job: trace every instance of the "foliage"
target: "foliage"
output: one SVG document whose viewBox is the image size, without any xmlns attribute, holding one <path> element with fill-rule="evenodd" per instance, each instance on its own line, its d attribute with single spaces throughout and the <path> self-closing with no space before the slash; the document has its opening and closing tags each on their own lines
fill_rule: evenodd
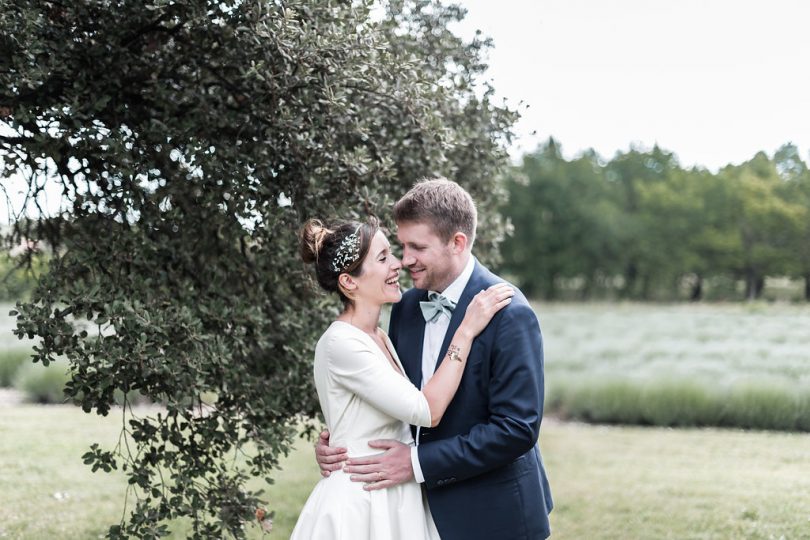
<svg viewBox="0 0 810 540">
<path fill-rule="evenodd" d="M 710 386 L 706 381 L 698 380 L 682 377 L 663 376 L 645 382 L 641 402 L 642 417 L 646 423 L 658 426 L 715 426 L 720 425 L 723 411 L 723 394 Z"/>
<path fill-rule="evenodd" d="M 17 372 L 21 366 L 31 359 L 31 351 L 23 349 L 5 349 L 0 351 L 0 387 L 7 387 L 11 386 Z"/>
<path fill-rule="evenodd" d="M 759 153 L 750 161 L 739 167 L 726 167 L 720 174 L 730 185 L 732 213 L 733 219 L 730 227 L 736 232 L 738 258 L 736 272 L 746 278 L 746 296 L 751 299 L 758 297 L 765 275 L 787 275 L 791 260 L 795 260 L 796 254 L 791 252 L 791 239 L 795 237 L 801 227 L 801 219 L 806 214 L 805 209 L 788 198 L 785 182 L 779 175 L 775 165 L 764 153 Z"/>
<path fill-rule="evenodd" d="M 28 299 L 36 284 L 38 278 L 46 264 L 44 257 L 35 255 L 14 257 L 8 253 L 0 253 L 0 302 L 14 302 Z"/>
<path fill-rule="evenodd" d="M 729 165 L 715 174 L 701 168 L 683 169 L 673 154 L 656 146 L 649 150 L 633 148 L 605 162 L 591 150 L 571 160 L 564 159 L 558 142 L 551 139 L 514 168 L 507 183 L 511 201 L 502 210 L 514 225 L 514 235 L 504 243 L 504 265 L 529 292 L 551 300 L 562 296 L 587 298 L 602 295 L 645 300 L 702 299 L 713 282 L 745 280 L 745 299 L 762 298 L 766 277 L 783 276 L 805 280 L 804 299 L 810 300 L 810 174 L 794 145 L 784 145 L 771 158 L 761 152 L 745 164 Z M 714 295 L 736 296 L 717 289 Z"/>
<path fill-rule="evenodd" d="M 32 402 L 43 404 L 58 404 L 65 403 L 67 399 L 64 390 L 66 384 L 70 377 L 66 370 L 64 362 L 57 362 L 47 367 L 30 363 L 25 364 L 18 369 L 13 380 L 14 387 L 25 395 L 25 399 Z"/>
<path fill-rule="evenodd" d="M 663 377 L 638 380 L 618 375 L 613 377 L 562 378 L 555 380 L 549 405 L 549 411 L 564 418 L 597 423 L 637 424 L 670 427 L 692 427 L 721 426 L 738 428 L 792 431 L 807 431 L 806 422 L 800 420 L 810 415 L 810 402 L 800 398 L 804 387 L 784 381 L 749 381 L 730 386 L 710 386 L 704 381 L 696 381 L 683 378 L 673 380 Z"/>
<path fill-rule="evenodd" d="M 394 1 L 373 15 L 370 2 L 263 1 L 120 2 L 4 3 L 0 15 L 5 31 L 0 41 L 0 144 L 3 154 L 3 176 L 27 179 L 30 201 L 38 201 L 45 184 L 56 185 L 63 195 L 63 211 L 48 217 L 31 210 L 15 225 L 14 236 L 47 241 L 55 252 L 30 301 L 18 305 L 18 336 L 39 337 L 35 358 L 44 364 L 64 355 L 72 369 L 66 392 L 87 411 L 107 415 L 117 392 L 136 392 L 166 407 L 155 417 L 127 417 L 121 443 L 111 451 L 95 445 L 84 459 L 95 468 L 126 470 L 136 506 L 109 535 L 153 538 L 166 535 L 166 521 L 183 516 L 191 519 L 194 538 L 243 536 L 243 525 L 260 501 L 259 492 L 243 489 L 248 478 L 268 475 L 294 442 L 299 414 L 313 419 L 317 410 L 310 370 L 311 350 L 335 307 L 314 294 L 296 254 L 296 231 L 304 218 L 377 214 L 387 220 L 389 203 L 421 175 L 444 174 L 468 187 L 483 212 L 478 254 L 492 261 L 506 225 L 493 212 L 504 194 L 497 186 L 515 113 L 491 102 L 492 88 L 479 82 L 488 41 L 463 42 L 448 32 L 448 23 L 463 17 L 463 10 L 424 0 Z M 230 458 L 246 452 L 243 468 Z M 201 397 L 215 394 L 212 406 Z"/>
<path fill-rule="evenodd" d="M 513 171 L 506 184 L 510 194 L 509 203 L 503 209 L 505 215 L 509 217 L 514 227 L 514 235 L 504 242 L 503 253 L 506 267 L 517 275 L 527 294 L 552 299 L 558 297 L 559 279 L 581 276 L 584 281 L 582 294 L 586 296 L 606 277 L 617 271 L 618 267 L 611 268 L 608 261 L 615 260 L 619 247 L 617 240 L 621 217 L 611 201 L 597 155 L 588 152 L 572 162 L 564 161 L 557 142 L 550 138 L 549 143 L 535 153 L 524 157 L 522 167 Z"/>
</svg>

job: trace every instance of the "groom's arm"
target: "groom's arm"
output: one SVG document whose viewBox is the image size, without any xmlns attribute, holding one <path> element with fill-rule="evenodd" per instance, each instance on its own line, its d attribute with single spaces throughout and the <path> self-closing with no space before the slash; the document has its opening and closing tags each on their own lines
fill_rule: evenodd
<svg viewBox="0 0 810 540">
<path fill-rule="evenodd" d="M 417 448 L 419 460 L 427 488 L 449 484 L 479 475 L 510 463 L 530 450 L 537 443 L 543 412 L 544 388 L 542 336 L 536 317 L 529 305 L 525 302 L 514 303 L 503 311 L 503 315 L 498 322 L 490 365 L 489 396 L 489 417 L 487 422 L 474 425 L 469 433 L 433 442 L 420 444 Z"/>
</svg>

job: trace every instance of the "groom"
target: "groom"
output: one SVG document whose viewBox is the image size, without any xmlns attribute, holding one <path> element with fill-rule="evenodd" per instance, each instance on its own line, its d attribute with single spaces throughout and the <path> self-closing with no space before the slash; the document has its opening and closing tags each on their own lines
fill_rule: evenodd
<svg viewBox="0 0 810 540">
<path fill-rule="evenodd" d="M 490 540 L 545 539 L 550 533 L 548 514 L 553 508 L 549 486 L 537 443 L 543 412 L 544 387 L 542 339 L 538 322 L 525 297 L 517 290 L 511 304 L 495 315 L 488 327 L 474 340 L 459 388 L 438 427 L 414 429 L 416 447 L 389 440 L 371 442 L 370 446 L 386 450 L 383 454 L 349 460 L 343 470 L 371 490 L 390 487 L 414 479 L 425 486 L 430 509 L 442 540 Z M 476 229 L 477 213 L 471 196 L 455 182 L 440 178 L 419 182 L 395 204 L 394 213 L 403 250 L 402 263 L 410 271 L 415 287 L 404 294 L 391 313 L 389 334 L 410 380 L 420 389 L 447 355 L 447 347 L 474 294 L 502 280 L 483 267 L 471 254 Z M 324 475 L 341 468 L 346 449 L 328 447 L 328 434 L 323 434 L 315 453 Z"/>
</svg>

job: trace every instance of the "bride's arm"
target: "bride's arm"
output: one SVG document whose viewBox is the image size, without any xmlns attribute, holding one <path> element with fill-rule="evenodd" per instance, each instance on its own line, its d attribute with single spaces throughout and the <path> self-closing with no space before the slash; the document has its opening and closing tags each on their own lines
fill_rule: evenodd
<svg viewBox="0 0 810 540">
<path fill-rule="evenodd" d="M 329 370 L 335 381 L 384 413 L 413 425 L 435 426 L 444 414 L 458 387 L 473 338 L 486 326 L 496 312 L 509 303 L 514 292 L 508 285 L 492 286 L 477 295 L 468 308 L 463 321 L 450 343 L 459 349 L 458 361 L 446 358 L 421 393 L 408 379 L 395 371 L 386 363 L 379 361 L 379 352 L 373 350 L 367 341 L 354 334 L 337 336 L 330 346 Z"/>
<path fill-rule="evenodd" d="M 376 409 L 392 417 L 414 425 L 425 426 L 430 425 L 430 411 L 428 403 L 423 394 L 405 377 L 401 375 L 379 357 L 381 353 L 373 343 L 353 331 L 336 337 L 329 348 L 329 367 L 330 377 L 338 384 L 350 392 L 356 395 Z"/>
</svg>

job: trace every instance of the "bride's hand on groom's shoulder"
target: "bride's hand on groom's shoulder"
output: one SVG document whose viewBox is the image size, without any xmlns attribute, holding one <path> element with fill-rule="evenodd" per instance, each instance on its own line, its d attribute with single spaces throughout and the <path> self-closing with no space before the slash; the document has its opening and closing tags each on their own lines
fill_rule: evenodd
<svg viewBox="0 0 810 540">
<path fill-rule="evenodd" d="M 484 290 L 480 291 L 472 300 L 469 304 L 462 322 L 462 326 L 470 335 L 473 338 L 484 330 L 496 313 L 511 303 L 515 291 L 508 283 L 497 283 Z"/>
<path fill-rule="evenodd" d="M 345 461 L 348 459 L 347 449 L 340 447 L 329 447 L 329 440 L 330 435 L 328 430 L 325 430 L 320 433 L 318 440 L 315 445 L 315 456 L 323 477 L 328 477 L 334 471 L 342 469 Z"/>
</svg>

